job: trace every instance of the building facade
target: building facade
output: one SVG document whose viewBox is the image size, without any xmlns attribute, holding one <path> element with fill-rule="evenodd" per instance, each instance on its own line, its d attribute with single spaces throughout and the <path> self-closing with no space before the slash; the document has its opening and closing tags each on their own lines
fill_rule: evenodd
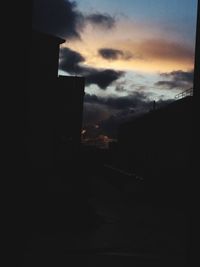
<svg viewBox="0 0 200 267">
<path fill-rule="evenodd" d="M 32 37 L 30 45 L 30 55 L 25 102 L 25 155 L 26 165 L 32 168 L 51 168 L 54 164 L 56 159 L 61 157 L 58 154 L 59 149 L 55 146 L 60 146 L 58 139 L 58 135 L 61 140 L 63 136 L 67 137 L 67 133 L 71 133 L 69 137 L 73 139 L 73 146 L 77 145 L 78 146 L 80 138 L 80 130 L 82 118 L 83 95 L 84 89 L 84 81 L 82 78 L 70 77 L 58 77 L 59 53 L 60 45 L 65 41 L 61 39 L 44 33 L 32 31 Z"/>
</svg>

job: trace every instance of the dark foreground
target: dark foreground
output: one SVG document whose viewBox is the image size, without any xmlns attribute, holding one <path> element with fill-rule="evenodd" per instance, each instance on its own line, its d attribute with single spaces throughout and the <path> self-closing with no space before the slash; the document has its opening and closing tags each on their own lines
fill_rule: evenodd
<svg viewBox="0 0 200 267">
<path fill-rule="evenodd" d="M 189 205 L 186 195 L 180 190 L 175 192 L 166 188 L 160 189 L 149 185 L 144 178 L 128 171 L 121 171 L 112 166 L 107 162 L 87 157 L 81 163 L 71 164 L 66 168 L 43 172 L 27 173 L 27 177 L 31 175 L 31 183 L 27 183 L 30 189 L 26 194 L 26 198 L 22 199 L 21 205 L 19 209 L 18 218 L 20 225 L 17 235 L 18 240 L 14 241 L 20 251 L 18 255 L 22 266 L 59 266 L 123 266 L 185 266 L 188 260 L 189 236 Z"/>
</svg>

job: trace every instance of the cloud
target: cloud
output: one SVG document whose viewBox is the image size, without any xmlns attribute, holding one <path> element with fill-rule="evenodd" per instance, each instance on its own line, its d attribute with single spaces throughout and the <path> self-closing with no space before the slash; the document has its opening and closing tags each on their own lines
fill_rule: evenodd
<svg viewBox="0 0 200 267">
<path fill-rule="evenodd" d="M 129 60 L 134 57 L 133 56 L 130 52 L 124 52 L 121 50 L 114 49 L 108 48 L 102 48 L 98 50 L 99 55 L 103 58 L 109 60 L 119 60 L 117 59 Z"/>
<path fill-rule="evenodd" d="M 106 69 L 104 70 L 91 68 L 90 69 L 86 69 L 86 74 L 85 76 L 87 85 L 94 84 L 98 85 L 100 88 L 105 90 L 105 89 L 115 81 L 119 79 L 124 73 L 123 71 L 117 71 L 110 69 Z"/>
<path fill-rule="evenodd" d="M 135 108 L 142 105 L 146 102 L 146 98 L 145 95 L 137 93 L 136 93 L 133 95 L 121 97 L 114 98 L 116 97 L 111 97 L 106 100 L 106 105 L 107 105 L 112 108 L 121 110 L 122 109 L 126 109 L 126 108 L 130 109 L 131 108 Z"/>
<path fill-rule="evenodd" d="M 59 65 L 60 69 L 61 69 L 71 74 L 77 74 L 82 73 L 82 67 L 78 64 L 85 61 L 85 58 L 79 53 L 70 49 L 65 47 L 60 50 L 60 63 Z"/>
<path fill-rule="evenodd" d="M 148 97 L 143 93 L 135 92 L 132 94 L 127 96 L 119 97 L 113 97 L 111 96 L 106 98 L 102 97 L 99 97 L 95 95 L 92 95 L 86 94 L 84 100 L 87 103 L 91 103 L 103 105 L 109 107 L 109 109 L 121 110 L 124 109 L 129 108 L 127 109 L 133 108 L 140 107 L 144 105 L 145 103 L 149 102 Z"/>
<path fill-rule="evenodd" d="M 173 71 L 169 73 L 161 73 L 161 76 L 166 77 L 173 78 L 173 80 L 188 82 L 189 84 L 189 82 L 193 82 L 193 78 L 194 72 L 192 71 L 188 71 L 188 72 L 180 70 L 176 71 Z"/>
<path fill-rule="evenodd" d="M 162 87 L 166 87 L 170 89 L 178 89 L 176 88 L 183 89 L 188 89 L 188 87 L 192 87 L 193 81 L 193 75 L 194 75 L 193 71 L 188 71 L 188 72 L 180 70 L 176 71 L 174 71 L 167 73 L 161 73 L 160 76 L 166 79 L 162 80 L 161 80 L 155 83 L 156 86 Z M 168 79 L 170 80 L 165 80 Z"/>
<path fill-rule="evenodd" d="M 117 84 L 115 88 L 115 91 L 119 93 L 126 92 L 127 92 L 127 91 L 124 86 L 123 84 Z"/>
<path fill-rule="evenodd" d="M 84 126 L 90 126 L 88 132 L 88 136 L 90 136 L 90 133 L 100 134 L 106 135 L 112 138 L 116 138 L 117 136 L 119 126 L 123 123 L 151 110 L 153 106 L 152 100 L 150 100 L 148 95 L 143 92 L 135 92 L 125 97 L 110 97 L 106 98 L 93 95 L 86 94 L 84 101 L 85 108 L 84 115 L 85 119 L 83 123 Z M 163 106 L 172 102 L 172 100 L 164 100 L 160 99 L 155 105 L 159 108 Z M 98 129 L 95 128 L 95 125 L 98 125 Z M 90 122 L 88 125 L 88 121 Z"/>
<path fill-rule="evenodd" d="M 115 60 L 116 60 L 122 57 L 123 56 L 123 52 L 120 50 L 113 49 L 107 48 L 106 48 L 99 49 L 99 55 L 106 59 Z"/>
<path fill-rule="evenodd" d="M 69 73 L 69 74 L 80 75 L 84 76 L 86 79 L 86 85 L 96 84 L 100 88 L 104 90 L 113 82 L 120 78 L 125 73 L 122 71 L 117 71 L 110 69 L 98 69 L 90 67 L 80 65 L 80 63 L 84 63 L 85 59 L 81 54 L 68 48 L 62 48 L 60 54 L 60 69 Z"/>
<path fill-rule="evenodd" d="M 148 87 L 139 83 L 136 83 L 131 81 L 131 84 L 130 81 L 123 79 L 125 80 L 120 80 L 115 82 L 115 91 L 119 93 L 123 93 L 125 92 L 129 94 L 132 94 L 134 90 L 135 91 L 140 92 L 140 93 L 146 91 L 148 91 Z M 137 77 L 136 78 L 137 80 Z"/>
<path fill-rule="evenodd" d="M 142 54 L 144 58 L 169 60 L 178 61 L 176 60 L 187 61 L 192 61 L 194 57 L 194 52 L 191 48 L 186 46 L 186 45 L 174 42 L 171 42 L 167 40 L 163 39 L 153 39 L 151 40 L 146 40 L 142 42 L 139 43 L 138 47 Z"/>
<path fill-rule="evenodd" d="M 115 18 L 114 18 L 108 14 L 97 13 L 86 15 L 78 10 L 76 1 L 62 0 L 33 0 L 32 25 L 32 27 L 36 30 L 57 36 L 66 39 L 81 39 L 80 33 L 82 32 L 87 23 L 100 27 L 104 29 L 112 29 L 115 25 Z"/>
<path fill-rule="evenodd" d="M 71 2 L 67 0 L 33 0 L 33 10 L 32 25 L 34 29 L 68 39 L 76 38 L 80 39 L 79 33 L 82 23 L 83 19 L 83 15 L 77 10 L 77 6 L 75 2 Z"/>
<path fill-rule="evenodd" d="M 113 112 L 113 107 L 109 106 L 108 103 L 104 106 L 104 100 L 101 98 L 99 98 L 95 95 L 90 95 L 86 94 L 85 96 L 84 107 L 83 126 L 85 130 L 86 128 L 88 138 L 93 138 L 94 136 L 98 136 L 102 134 L 114 138 L 116 137 L 118 127 L 124 120 L 129 118 L 129 117 L 134 115 L 135 110 L 128 107 L 128 105 L 125 109 L 121 110 L 118 110 L 118 112 Z M 116 107 L 116 104 L 113 106 Z"/>
<path fill-rule="evenodd" d="M 155 83 L 156 86 L 163 87 L 167 87 L 169 89 L 175 89 L 179 87 L 180 87 L 180 82 L 174 81 L 169 81 L 163 80 L 165 81 L 159 81 Z"/>
<path fill-rule="evenodd" d="M 94 13 L 95 14 L 91 14 L 85 17 L 85 20 L 94 25 L 105 28 L 106 29 L 110 29 L 114 27 L 116 22 L 114 18 L 108 14 Z"/>
</svg>

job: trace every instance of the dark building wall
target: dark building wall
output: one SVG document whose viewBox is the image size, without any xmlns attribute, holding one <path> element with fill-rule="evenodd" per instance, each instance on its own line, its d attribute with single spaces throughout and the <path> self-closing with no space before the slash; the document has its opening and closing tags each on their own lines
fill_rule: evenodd
<svg viewBox="0 0 200 267">
<path fill-rule="evenodd" d="M 45 168 L 53 165 L 53 147 L 54 125 L 54 104 L 58 67 L 59 51 L 59 47 L 63 40 L 38 32 L 32 31 L 32 35 L 31 44 L 28 76 L 26 96 L 26 119 L 25 128 L 26 164 L 34 168 Z"/>
<path fill-rule="evenodd" d="M 39 80 L 39 81 L 49 79 L 54 79 L 57 77 L 58 73 L 59 48 L 60 44 L 64 42 L 62 39 L 55 37 L 42 33 L 34 31 L 32 31 L 31 55 L 31 66 L 30 73 L 31 77 L 34 81 Z"/>
<path fill-rule="evenodd" d="M 190 170 L 192 162 L 192 97 L 188 97 L 173 103 L 162 109 L 151 112 L 133 121 L 121 126 L 119 133 L 119 143 L 121 158 L 129 167 L 136 171 L 148 176 L 150 174 L 157 176 L 164 173 L 173 176 L 173 173 L 183 173 Z"/>
<path fill-rule="evenodd" d="M 66 160 L 71 156 L 76 154 L 80 146 L 81 138 L 82 116 L 83 108 L 84 86 L 84 78 L 78 77 L 74 77 L 58 76 L 59 47 L 63 40 L 49 35 L 33 31 L 30 47 L 30 55 L 28 79 L 26 95 L 25 138 L 26 156 L 26 164 L 34 168 L 50 168 L 57 164 L 57 160 Z"/>
<path fill-rule="evenodd" d="M 83 106 L 84 90 L 85 82 L 84 78 L 80 77 L 60 76 L 58 78 L 57 102 L 56 105 L 56 132 L 57 154 L 57 158 L 64 158 L 74 153 L 76 153 L 80 146 L 81 140 L 82 117 L 83 115 Z"/>
</svg>

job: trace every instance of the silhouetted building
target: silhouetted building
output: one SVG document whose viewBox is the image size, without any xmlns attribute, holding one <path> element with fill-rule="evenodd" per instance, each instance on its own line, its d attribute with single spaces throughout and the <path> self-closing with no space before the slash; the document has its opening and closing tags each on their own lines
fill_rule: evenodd
<svg viewBox="0 0 200 267">
<path fill-rule="evenodd" d="M 65 41 L 61 39 L 44 33 L 33 31 L 32 32 L 31 48 L 27 90 L 26 95 L 25 129 L 26 165 L 35 168 L 51 168 L 55 162 L 58 153 L 57 144 L 58 146 L 57 137 L 68 139 L 66 133 L 70 132 L 70 136 L 73 140 L 73 146 L 80 143 L 80 128 L 82 112 L 84 85 L 83 79 L 74 77 L 58 77 L 59 51 L 60 44 L 61 44 Z"/>
<path fill-rule="evenodd" d="M 30 73 L 31 77 L 34 81 L 38 80 L 40 81 L 45 79 L 45 80 L 49 79 L 56 78 L 58 74 L 59 54 L 59 50 L 60 44 L 64 43 L 66 41 L 60 38 L 43 33 L 33 30 L 32 33 L 31 54 L 31 68 Z"/>
<path fill-rule="evenodd" d="M 73 154 L 78 152 L 80 147 L 81 141 L 81 134 L 83 111 L 84 89 L 85 83 L 85 79 L 82 77 L 59 76 L 57 82 L 58 85 L 57 90 L 56 116 L 56 160 L 64 160 L 68 158 Z"/>
<path fill-rule="evenodd" d="M 122 125 L 119 130 L 119 147 L 121 159 L 127 167 L 137 172 L 150 177 L 158 177 L 162 179 L 163 175 L 168 175 L 169 181 L 176 173 L 180 174 L 179 179 L 183 179 L 182 174 L 187 173 L 191 170 L 192 150 L 192 109 L 193 97 L 187 97 L 174 102 L 160 109 L 153 111 Z"/>
</svg>

